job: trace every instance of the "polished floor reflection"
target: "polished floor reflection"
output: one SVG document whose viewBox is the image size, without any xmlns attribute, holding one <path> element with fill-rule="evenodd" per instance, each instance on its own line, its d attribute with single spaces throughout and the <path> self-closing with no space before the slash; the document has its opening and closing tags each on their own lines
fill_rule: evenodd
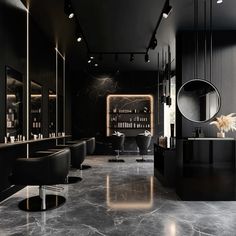
<svg viewBox="0 0 236 236">
<path fill-rule="evenodd" d="M 0 236 L 11 235 L 30 235 L 34 236 L 41 235 L 77 235 L 81 236 L 94 235 L 124 236 L 128 235 L 143 236 L 162 235 L 166 236 L 213 235 L 236 235 L 236 202 L 184 202 L 179 200 L 173 190 L 162 187 L 160 183 L 153 177 L 153 163 L 136 163 L 136 157 L 124 157 L 126 163 L 111 163 L 107 161 L 110 157 L 106 156 L 94 156 L 85 161 L 93 168 L 79 172 L 73 171 L 69 174 L 84 177 L 81 182 L 71 185 L 62 185 L 63 189 L 57 187 L 57 193 L 66 197 L 67 201 L 62 207 L 46 212 L 27 213 L 18 209 L 17 205 L 19 201 L 28 196 L 33 196 L 38 192 L 36 187 L 26 188 L 11 197 L 0 204 Z M 49 189 L 47 193 L 52 193 Z"/>
</svg>

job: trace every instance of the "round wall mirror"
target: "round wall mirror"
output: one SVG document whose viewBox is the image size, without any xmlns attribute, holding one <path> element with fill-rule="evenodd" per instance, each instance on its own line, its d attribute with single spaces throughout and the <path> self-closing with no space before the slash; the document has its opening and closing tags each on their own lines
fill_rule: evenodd
<svg viewBox="0 0 236 236">
<path fill-rule="evenodd" d="M 205 80 L 199 79 L 195 79 L 189 81 L 182 85 L 178 92 L 177 97 L 177 104 L 180 111 L 183 116 L 189 120 L 195 122 L 205 122 L 213 118 L 218 112 L 220 108 L 220 103 L 221 101 L 219 93 L 215 86 L 209 82 Z"/>
</svg>

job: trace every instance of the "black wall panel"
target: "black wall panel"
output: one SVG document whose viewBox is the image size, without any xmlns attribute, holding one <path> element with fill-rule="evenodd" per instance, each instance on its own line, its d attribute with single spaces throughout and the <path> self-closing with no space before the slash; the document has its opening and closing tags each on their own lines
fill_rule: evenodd
<svg viewBox="0 0 236 236">
<path fill-rule="evenodd" d="M 152 94 L 154 97 L 154 118 L 155 140 L 156 135 L 163 135 L 163 115 L 161 115 L 160 124 L 157 124 L 157 95 L 158 91 L 157 80 L 157 72 L 147 72 L 130 72 L 108 73 L 99 73 L 75 72 L 71 75 L 72 83 L 72 132 L 74 138 L 77 138 L 91 136 L 95 136 L 98 140 L 102 140 L 106 139 L 106 97 L 110 94 Z M 133 145 L 133 149 L 136 149 L 136 145 Z M 102 149 L 100 153 L 103 153 Z M 105 148 L 104 152 L 106 152 Z"/>
<path fill-rule="evenodd" d="M 235 64 L 236 60 L 236 31 L 213 31 L 212 58 L 212 78 L 211 82 L 216 86 L 221 96 L 221 107 L 217 116 L 224 115 L 234 112 L 236 112 L 236 68 Z M 195 53 L 194 32 L 180 32 L 177 37 L 177 84 L 178 88 L 184 83 L 194 78 L 194 61 Z M 195 127 L 201 127 L 207 137 L 216 137 L 217 130 L 215 126 L 210 126 L 209 122 L 201 123 L 196 123 L 189 121 L 183 117 L 177 111 L 177 136 L 182 137 L 192 137 L 192 132 Z M 204 34 L 200 32 L 199 35 L 199 46 L 198 69 L 198 77 L 210 81 L 210 51 L 209 34 L 207 34 L 207 63 L 206 78 L 204 75 Z M 236 138 L 236 132 L 228 132 L 226 136 Z"/>
</svg>

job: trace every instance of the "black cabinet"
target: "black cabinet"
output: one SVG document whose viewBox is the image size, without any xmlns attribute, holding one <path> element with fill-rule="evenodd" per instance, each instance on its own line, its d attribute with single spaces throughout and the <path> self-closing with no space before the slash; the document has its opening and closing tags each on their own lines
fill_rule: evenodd
<svg viewBox="0 0 236 236">
<path fill-rule="evenodd" d="M 176 150 L 174 149 L 163 148 L 157 144 L 154 144 L 154 175 L 164 186 L 173 187 L 175 186 L 176 174 Z"/>
<path fill-rule="evenodd" d="M 210 200 L 235 200 L 236 198 L 235 157 L 235 140 L 233 139 L 201 138 L 195 139 L 181 139 L 177 140 L 177 176 L 176 191 L 182 200 Z"/>
</svg>

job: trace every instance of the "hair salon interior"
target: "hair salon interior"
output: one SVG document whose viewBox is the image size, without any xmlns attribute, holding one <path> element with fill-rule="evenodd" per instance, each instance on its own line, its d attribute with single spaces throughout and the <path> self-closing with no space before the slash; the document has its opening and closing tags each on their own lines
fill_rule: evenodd
<svg viewBox="0 0 236 236">
<path fill-rule="evenodd" d="M 0 198 L 0 235 L 136 235 L 140 236 L 151 235 L 181 236 L 196 235 L 236 235 L 236 177 L 235 173 L 236 87 L 236 0 L 128 0 L 124 1 L 106 0 L 0 0 Z"/>
</svg>

